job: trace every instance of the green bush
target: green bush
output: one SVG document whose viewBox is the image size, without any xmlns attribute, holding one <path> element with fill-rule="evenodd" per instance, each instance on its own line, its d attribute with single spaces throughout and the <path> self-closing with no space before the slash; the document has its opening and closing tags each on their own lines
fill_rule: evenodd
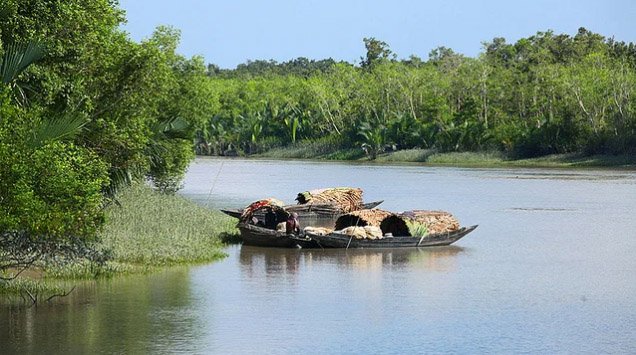
<svg viewBox="0 0 636 355">
<path fill-rule="evenodd" d="M 103 222 L 103 202 L 102 191 L 108 182 L 106 165 L 87 149 L 75 146 L 71 143 L 53 142 L 33 151 L 16 149 L 12 147 L 4 146 L 0 148 L 0 189 L 2 193 L 2 202 L 0 206 L 0 230 L 7 231 L 16 230 L 42 237 L 50 237 L 79 236 L 89 238 L 94 236 Z"/>
<path fill-rule="evenodd" d="M 175 193 L 181 186 L 181 182 L 185 174 L 187 168 L 190 162 L 194 157 L 191 141 L 183 139 L 172 139 L 159 141 L 155 148 L 157 151 L 153 158 L 148 176 L 158 190 L 167 193 Z"/>
</svg>

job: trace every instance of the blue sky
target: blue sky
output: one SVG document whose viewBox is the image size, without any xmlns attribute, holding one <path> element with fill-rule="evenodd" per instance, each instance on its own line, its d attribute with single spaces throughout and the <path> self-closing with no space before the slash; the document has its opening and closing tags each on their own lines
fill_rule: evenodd
<svg viewBox="0 0 636 355">
<path fill-rule="evenodd" d="M 179 52 L 187 56 L 203 55 L 207 62 L 214 63 L 223 68 L 233 68 L 249 59 L 273 59 L 280 62 L 303 56 L 312 59 L 332 58 L 336 60 L 357 61 L 365 52 L 362 38 L 375 37 L 388 43 L 393 51 L 402 59 L 414 54 L 426 59 L 430 50 L 439 46 L 445 46 L 468 56 L 476 56 L 482 50 L 482 42 L 503 36 L 509 43 L 548 29 L 572 35 L 581 27 L 621 41 L 636 42 L 636 0 L 607 0 L 603 1 L 571 0 L 521 0 L 459 0 L 455 1 L 397 0 L 386 1 L 340 0 L 238 0 L 216 1 L 192 0 L 120 0 L 120 5 L 126 12 L 128 23 L 122 27 L 136 40 L 147 38 L 157 25 L 169 25 L 181 30 L 182 37 Z"/>
</svg>

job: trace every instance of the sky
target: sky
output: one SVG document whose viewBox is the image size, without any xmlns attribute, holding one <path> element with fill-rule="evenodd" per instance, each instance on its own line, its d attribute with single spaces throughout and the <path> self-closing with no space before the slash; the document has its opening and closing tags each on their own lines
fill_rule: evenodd
<svg viewBox="0 0 636 355">
<path fill-rule="evenodd" d="M 636 0 L 490 0 L 385 0 L 207 0 L 120 0 L 120 7 L 126 11 L 127 23 L 121 27 L 137 42 L 149 37 L 157 25 L 169 25 L 181 30 L 181 44 L 177 51 L 185 56 L 202 55 L 208 63 L 214 63 L 223 68 L 233 68 L 249 60 L 274 60 L 281 62 L 300 57 L 315 59 L 330 58 L 358 63 L 365 52 L 363 37 L 374 37 L 387 43 L 398 58 L 407 58 L 414 54 L 426 60 L 430 51 L 442 45 L 473 58 L 482 51 L 483 43 L 502 36 L 510 43 L 546 30 L 575 35 L 579 27 L 625 42 L 636 42 Z"/>
</svg>

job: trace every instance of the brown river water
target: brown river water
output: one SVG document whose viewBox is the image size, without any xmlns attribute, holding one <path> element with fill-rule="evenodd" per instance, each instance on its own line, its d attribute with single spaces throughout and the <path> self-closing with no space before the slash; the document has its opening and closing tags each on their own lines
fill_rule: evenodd
<svg viewBox="0 0 636 355">
<path fill-rule="evenodd" d="M 148 353 L 291 354 L 302 353 L 345 354 L 378 353 L 636 353 L 636 171 L 619 170 L 467 169 L 423 166 L 225 159 L 198 159 L 191 165 L 181 194 L 211 208 L 239 207 L 262 197 L 277 197 L 291 204 L 297 193 L 312 188 L 353 185 L 365 189 L 365 201 L 385 200 L 381 207 L 388 210 L 439 209 L 452 212 L 463 225 L 480 224 L 478 229 L 451 247 L 380 250 L 347 250 L 271 249 L 234 245 L 227 248 L 228 258 L 211 264 L 167 269 L 153 274 L 121 277 L 82 284 L 68 297 L 53 304 L 29 308 L 0 306 L 0 353 Z"/>
</svg>

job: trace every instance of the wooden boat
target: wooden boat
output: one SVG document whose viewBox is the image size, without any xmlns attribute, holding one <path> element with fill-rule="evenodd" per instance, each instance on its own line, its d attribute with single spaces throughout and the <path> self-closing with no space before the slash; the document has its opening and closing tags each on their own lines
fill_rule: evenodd
<svg viewBox="0 0 636 355">
<path fill-rule="evenodd" d="M 349 235 L 337 233 L 332 233 L 325 235 L 320 235 L 308 233 L 305 235 L 317 243 L 319 247 L 326 248 L 392 248 L 415 247 L 426 247 L 450 245 L 476 229 L 477 225 L 466 227 L 453 231 L 426 235 L 421 237 L 405 236 L 384 237 L 381 239 L 358 239 Z"/>
<path fill-rule="evenodd" d="M 318 247 L 317 243 L 311 239 L 303 236 L 285 233 L 255 225 L 240 222 L 237 226 L 239 228 L 241 236 L 243 240 L 243 244 L 246 245 L 266 247 L 295 248 L 299 247 L 304 248 L 313 248 Z"/>
<path fill-rule="evenodd" d="M 220 209 L 220 211 L 231 217 L 235 218 L 240 219 L 240 218 L 242 214 L 242 209 Z"/>
<path fill-rule="evenodd" d="M 316 217 L 321 218 L 333 218 L 337 217 L 341 214 L 337 208 L 330 204 L 306 204 L 302 205 L 285 205 L 283 208 L 290 213 L 294 212 L 298 213 L 300 219 Z M 244 209 L 220 209 L 223 213 L 234 218 L 240 219 Z M 367 203 L 362 205 L 362 209 L 371 209 L 376 207 L 381 204 L 383 200 Z M 264 217 L 264 211 L 257 211 L 253 215 L 260 219 Z"/>
</svg>

